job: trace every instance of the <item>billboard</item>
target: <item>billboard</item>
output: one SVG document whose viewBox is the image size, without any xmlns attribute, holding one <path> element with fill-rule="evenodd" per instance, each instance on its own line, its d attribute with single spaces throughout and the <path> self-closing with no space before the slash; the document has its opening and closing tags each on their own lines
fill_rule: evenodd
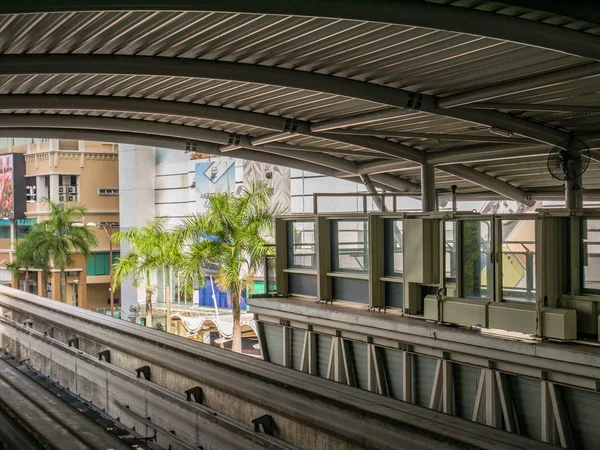
<svg viewBox="0 0 600 450">
<path fill-rule="evenodd" d="M 215 193 L 220 192 L 234 192 L 236 184 L 235 181 L 235 161 L 232 159 L 225 159 L 219 158 L 212 161 L 205 161 L 197 163 L 195 167 L 196 197 L 196 212 L 201 214 L 206 211 L 210 203 L 210 196 Z"/>
<path fill-rule="evenodd" d="M 24 154 L 7 154 L 5 155 L 0 155 L 0 218 L 7 219 L 24 218 L 26 204 L 25 169 Z"/>
</svg>

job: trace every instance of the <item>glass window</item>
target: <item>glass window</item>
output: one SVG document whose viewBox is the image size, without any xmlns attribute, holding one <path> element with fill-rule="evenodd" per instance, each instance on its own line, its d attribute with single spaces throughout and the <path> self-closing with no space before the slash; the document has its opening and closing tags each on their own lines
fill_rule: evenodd
<svg viewBox="0 0 600 450">
<path fill-rule="evenodd" d="M 403 223 L 401 219 L 385 219 L 385 273 L 387 275 L 403 275 Z"/>
<path fill-rule="evenodd" d="M 368 224 L 366 220 L 331 220 L 331 227 L 332 253 L 332 262 L 333 270 L 338 271 L 347 271 L 368 272 Z"/>
<path fill-rule="evenodd" d="M 596 219 L 584 218 L 582 224 L 582 291 L 590 293 L 600 293 L 600 219 Z"/>
<path fill-rule="evenodd" d="M 288 233 L 288 267 L 295 268 L 316 268 L 316 254 L 315 247 L 316 243 L 315 236 L 315 221 L 287 221 Z"/>
<path fill-rule="evenodd" d="M 490 281 L 493 276 L 493 271 L 491 261 L 491 222 L 486 220 L 479 221 L 462 221 L 462 295 L 467 298 L 491 298 Z"/>
<path fill-rule="evenodd" d="M 455 221 L 445 221 L 445 268 L 446 280 L 450 282 L 456 282 L 456 267 L 457 263 L 456 244 L 456 235 L 457 229 Z"/>
<path fill-rule="evenodd" d="M 535 301 L 535 232 L 536 224 L 535 220 L 502 220 L 502 290 L 503 300 L 522 301 Z"/>
</svg>

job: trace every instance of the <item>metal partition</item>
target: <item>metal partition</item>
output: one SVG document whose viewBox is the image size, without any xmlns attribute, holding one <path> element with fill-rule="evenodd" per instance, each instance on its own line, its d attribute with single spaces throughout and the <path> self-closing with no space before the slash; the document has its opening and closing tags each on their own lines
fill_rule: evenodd
<svg viewBox="0 0 600 450">
<path fill-rule="evenodd" d="M 282 278 L 287 289 L 283 294 L 312 297 L 319 301 L 344 301 L 363 304 L 373 309 L 397 309 L 406 314 L 446 322 L 495 328 L 563 339 L 574 338 L 575 319 L 580 334 L 598 335 L 598 304 L 600 300 L 600 210 L 583 210 L 575 214 L 560 210 L 542 210 L 531 214 L 484 215 L 471 213 L 440 213 L 383 212 L 285 216 L 277 219 L 285 233 L 277 235 L 278 259 L 281 263 L 277 281 Z M 484 308 L 474 316 L 486 319 L 460 322 L 463 307 L 470 310 Z M 447 315 L 439 303 L 451 298 L 456 303 L 445 303 Z M 435 316 L 428 315 L 427 308 L 437 308 Z M 408 224 L 412 225 L 410 237 L 405 237 Z M 417 265 L 421 273 L 409 275 Z M 282 248 L 286 257 L 278 256 Z M 547 328 L 558 326 L 558 332 Z"/>
</svg>

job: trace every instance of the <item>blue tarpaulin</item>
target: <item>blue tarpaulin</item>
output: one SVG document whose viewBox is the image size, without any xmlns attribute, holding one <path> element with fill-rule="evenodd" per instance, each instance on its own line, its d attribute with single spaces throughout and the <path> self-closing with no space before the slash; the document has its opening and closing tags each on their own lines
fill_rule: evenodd
<svg viewBox="0 0 600 450">
<path fill-rule="evenodd" d="M 205 285 L 199 288 L 199 306 L 206 307 L 214 307 L 212 296 L 213 289 L 210 279 L 207 279 Z M 228 293 L 219 290 L 215 282 L 214 287 L 214 291 L 218 308 L 229 309 L 232 307 L 228 300 Z M 242 311 L 246 309 L 246 293 L 244 289 L 242 292 L 241 304 L 240 305 Z"/>
</svg>

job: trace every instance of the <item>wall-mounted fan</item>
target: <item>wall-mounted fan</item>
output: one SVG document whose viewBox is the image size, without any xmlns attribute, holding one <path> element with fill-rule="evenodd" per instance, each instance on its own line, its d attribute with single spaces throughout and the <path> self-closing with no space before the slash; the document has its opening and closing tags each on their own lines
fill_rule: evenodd
<svg viewBox="0 0 600 450">
<path fill-rule="evenodd" d="M 583 141 L 573 138 L 561 142 L 552 149 L 548 155 L 547 164 L 548 170 L 553 177 L 561 181 L 574 181 L 580 177 L 587 169 L 590 163 L 590 152 L 589 148 Z"/>
</svg>

